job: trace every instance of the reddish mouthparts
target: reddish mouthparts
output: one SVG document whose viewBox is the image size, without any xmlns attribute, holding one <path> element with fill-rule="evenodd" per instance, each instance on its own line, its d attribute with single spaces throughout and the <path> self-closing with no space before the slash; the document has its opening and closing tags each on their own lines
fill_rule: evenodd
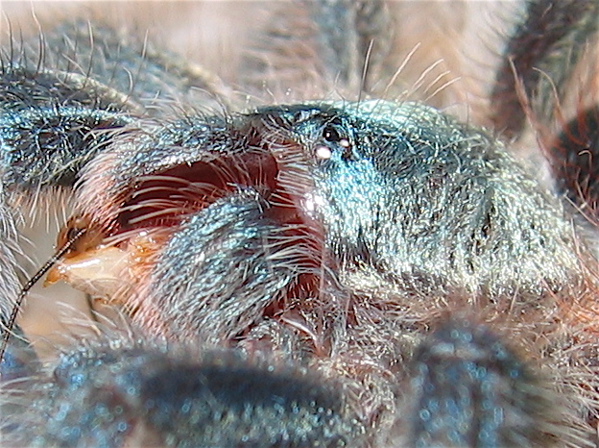
<svg viewBox="0 0 599 448">
<path fill-rule="evenodd" d="M 318 214 L 314 183 L 309 172 L 310 167 L 300 144 L 290 140 L 262 141 L 257 132 L 248 132 L 243 149 L 226 153 L 214 151 L 202 153 L 199 161 L 188 164 L 182 164 L 139 178 L 131 190 L 120 192 L 121 199 L 111 199 L 121 204 L 116 217 L 99 238 L 90 238 L 96 243 L 82 246 L 69 255 L 49 274 L 47 283 L 64 280 L 89 294 L 118 302 L 126 302 L 132 291 L 144 290 L 139 285 L 149 281 L 162 249 L 189 217 L 213 205 L 219 200 L 244 189 L 254 189 L 265 202 L 263 216 L 282 229 L 290 244 L 302 244 L 310 248 L 311 256 L 304 258 L 313 268 L 323 263 L 324 230 Z M 95 222 L 93 215 L 89 222 Z M 301 287 L 307 287 L 302 280 Z"/>
</svg>

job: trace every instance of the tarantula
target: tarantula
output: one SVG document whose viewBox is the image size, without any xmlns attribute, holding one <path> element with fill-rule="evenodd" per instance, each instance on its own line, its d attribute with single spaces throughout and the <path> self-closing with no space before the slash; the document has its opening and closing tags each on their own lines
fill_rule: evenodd
<svg viewBox="0 0 599 448">
<path fill-rule="evenodd" d="M 113 27 L 103 20 L 66 20 L 40 25 L 40 38 L 20 33 L 6 17 L 0 69 L 0 132 L 2 191 L 0 210 L 0 307 L 4 340 L 1 363 L 0 433 L 5 446 L 349 447 L 508 446 L 596 446 L 599 405 L 597 307 L 595 303 L 599 282 L 595 241 L 598 193 L 595 154 L 599 152 L 599 77 L 597 71 L 599 0 L 538 0 L 506 4 L 317 0 L 272 5 L 228 67 L 199 65 L 143 37 L 134 27 Z M 38 243 L 57 241 L 45 283 L 65 282 L 81 292 L 91 310 L 77 312 L 65 340 L 53 340 L 54 356 L 45 356 L 26 320 L 12 320 L 38 276 L 22 286 L 31 262 L 23 232 L 54 213 L 62 231 L 29 231 Z M 487 23 L 506 23 L 504 31 L 495 29 L 480 37 Z M 237 5 L 255 17 L 257 4 Z"/>
</svg>

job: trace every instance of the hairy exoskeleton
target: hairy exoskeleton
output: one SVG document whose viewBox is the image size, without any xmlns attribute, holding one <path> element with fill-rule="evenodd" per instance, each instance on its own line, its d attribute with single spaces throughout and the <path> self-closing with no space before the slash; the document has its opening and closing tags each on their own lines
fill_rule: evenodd
<svg viewBox="0 0 599 448">
<path fill-rule="evenodd" d="M 124 311 L 119 319 L 94 325 L 99 335 L 63 348 L 57 361 L 41 362 L 18 327 L 3 329 L 11 333 L 2 360 L 2 436 L 9 444 L 29 446 L 372 447 L 403 446 L 593 446 L 597 406 L 596 256 L 572 204 L 592 223 L 595 209 L 593 158 L 598 140 L 596 107 L 585 103 L 569 124 L 559 108 L 572 69 L 589 54 L 579 45 L 596 41 L 599 1 L 530 1 L 509 43 L 491 95 L 495 100 L 487 118 L 516 145 L 530 118 L 556 177 L 556 189 L 572 201 L 567 207 L 514 160 L 500 139 L 419 102 L 373 99 L 383 92 L 370 77 L 388 71 L 384 43 L 390 27 L 382 2 L 316 2 L 298 10 L 320 34 L 295 26 L 287 44 L 322 57 L 307 62 L 323 82 L 364 91 L 359 101 L 314 99 L 293 104 L 238 108 L 215 76 L 150 46 L 144 51 L 109 29 L 78 24 L 65 25 L 45 34 L 40 64 L 32 55 L 42 51 L 7 47 L 0 78 L 0 143 L 3 153 L 2 316 L 7 328 L 16 298 L 18 206 L 57 188 L 74 189 L 75 211 L 57 239 L 60 256 L 45 282 L 63 281 Z M 258 89 L 253 74 L 272 69 L 291 76 L 299 68 L 273 31 L 268 61 L 246 60 L 247 90 Z M 557 82 L 553 97 L 544 82 Z"/>
</svg>

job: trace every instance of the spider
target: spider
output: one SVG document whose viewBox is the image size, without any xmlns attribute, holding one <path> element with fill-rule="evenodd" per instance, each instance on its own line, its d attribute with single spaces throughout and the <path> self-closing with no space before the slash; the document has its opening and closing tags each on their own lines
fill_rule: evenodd
<svg viewBox="0 0 599 448">
<path fill-rule="evenodd" d="M 261 25 L 239 27 L 244 51 L 231 58 L 231 66 L 196 64 L 130 27 L 116 27 L 103 20 L 52 20 L 32 39 L 12 28 L 3 41 L 0 71 L 0 145 L 2 152 L 0 303 L 4 343 L 0 368 L 0 433 L 5 446 L 347 447 L 596 446 L 598 412 L 596 298 L 597 285 L 595 152 L 599 151 L 599 99 L 596 73 L 599 1 L 533 0 L 520 3 L 321 1 L 275 4 L 261 17 L 255 4 L 236 5 Z M 47 355 L 25 319 L 14 321 L 22 299 L 33 300 L 38 274 L 25 283 L 31 263 L 26 236 L 40 245 L 56 241 L 55 254 L 43 269 L 46 284 L 63 284 L 79 294 L 84 306 L 71 315 L 65 337 L 49 344 L 56 352 Z M 22 235 L 39 220 L 48 229 Z"/>
</svg>

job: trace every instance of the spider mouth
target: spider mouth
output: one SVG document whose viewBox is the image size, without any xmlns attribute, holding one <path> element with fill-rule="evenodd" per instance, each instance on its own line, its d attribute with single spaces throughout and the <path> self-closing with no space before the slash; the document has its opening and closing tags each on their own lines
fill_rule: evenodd
<svg viewBox="0 0 599 448">
<path fill-rule="evenodd" d="M 321 266 L 324 242 L 324 229 L 318 214 L 318 204 L 322 201 L 316 194 L 308 163 L 300 143 L 288 138 L 266 139 L 267 130 L 264 120 L 260 119 L 238 131 L 244 147 L 225 153 L 209 150 L 199 156 L 197 162 L 178 165 L 135 179 L 134 188 L 122 189 L 116 196 L 105 199 L 99 190 L 98 209 L 108 209 L 102 201 L 119 204 L 110 220 L 106 221 L 104 216 L 98 217 L 84 210 L 84 224 L 87 234 L 57 265 L 48 275 L 46 285 L 63 280 L 88 294 L 131 307 L 131 296 L 150 294 L 152 277 L 165 247 L 176 233 L 195 215 L 216 206 L 222 200 L 243 190 L 253 190 L 263 201 L 263 218 L 280 228 L 288 244 L 299 244 L 309 248 L 309 256 L 303 258 L 297 272 L 302 272 L 290 289 L 314 290 L 314 276 L 306 273 Z M 63 231 L 58 245 L 65 244 L 76 225 L 70 223 Z M 277 314 L 279 307 L 273 304 L 263 311 L 268 314 Z"/>
</svg>

